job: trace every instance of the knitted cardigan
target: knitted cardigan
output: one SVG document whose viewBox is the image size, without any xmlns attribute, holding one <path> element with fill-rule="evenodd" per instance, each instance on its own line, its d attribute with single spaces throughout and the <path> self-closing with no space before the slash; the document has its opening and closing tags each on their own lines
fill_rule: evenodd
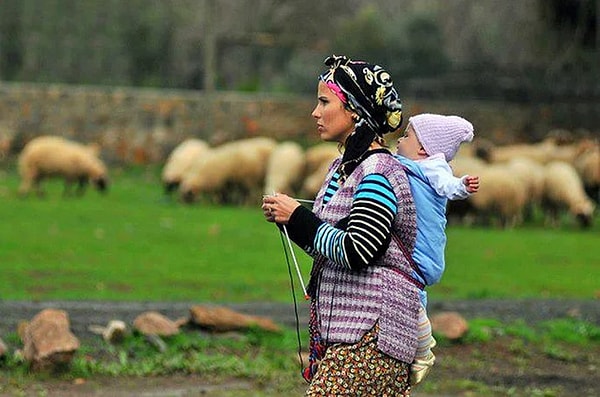
<svg viewBox="0 0 600 397">
<path fill-rule="evenodd" d="M 417 321 L 420 304 L 418 290 L 402 273 L 410 275 L 412 271 L 409 263 L 393 239 L 382 257 L 374 264 L 359 272 L 344 268 L 327 259 L 319 266 L 314 269 L 318 271 L 313 275 L 316 288 L 316 301 L 321 335 L 326 343 L 355 343 L 378 322 L 379 326 L 378 349 L 384 353 L 409 364 L 413 361 L 417 345 Z M 316 198 L 313 211 L 317 217 L 330 224 L 334 225 L 349 214 L 355 190 L 365 175 L 376 173 L 384 175 L 391 184 L 396 195 L 399 208 L 393 223 L 393 229 L 409 251 L 412 252 L 416 236 L 416 212 L 405 171 L 390 153 L 375 153 L 360 163 L 327 204 L 323 205 L 323 198 L 326 188 L 339 164 L 340 158 L 333 162 L 324 184 Z"/>
</svg>

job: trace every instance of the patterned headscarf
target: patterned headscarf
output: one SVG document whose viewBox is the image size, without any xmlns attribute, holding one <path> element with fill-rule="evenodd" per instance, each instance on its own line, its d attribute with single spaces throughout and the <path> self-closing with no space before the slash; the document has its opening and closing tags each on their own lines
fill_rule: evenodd
<svg viewBox="0 0 600 397">
<path fill-rule="evenodd" d="M 379 65 L 374 65 L 361 61 L 354 61 L 344 56 L 338 56 L 332 55 L 325 60 L 325 65 L 330 68 L 318 77 L 339 97 L 348 109 L 358 114 L 355 131 L 347 138 L 340 171 L 343 177 L 348 176 L 360 161 L 376 137 L 382 138 L 384 134 L 395 131 L 402 123 L 402 105 L 389 73 Z"/>
</svg>

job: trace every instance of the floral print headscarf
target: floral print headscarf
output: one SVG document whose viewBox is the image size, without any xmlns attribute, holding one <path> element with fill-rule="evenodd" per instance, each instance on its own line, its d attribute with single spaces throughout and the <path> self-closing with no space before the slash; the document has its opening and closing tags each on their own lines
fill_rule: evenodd
<svg viewBox="0 0 600 397">
<path fill-rule="evenodd" d="M 346 139 L 344 154 L 342 160 L 341 172 L 343 177 L 348 176 L 360 161 L 376 137 L 382 138 L 384 134 L 395 131 L 402 123 L 402 105 L 390 75 L 383 67 L 365 62 L 352 60 L 344 56 L 332 55 L 325 60 L 325 64 L 329 69 L 320 75 L 319 79 L 327 85 L 345 105 L 349 109 L 358 115 L 354 132 Z"/>
</svg>

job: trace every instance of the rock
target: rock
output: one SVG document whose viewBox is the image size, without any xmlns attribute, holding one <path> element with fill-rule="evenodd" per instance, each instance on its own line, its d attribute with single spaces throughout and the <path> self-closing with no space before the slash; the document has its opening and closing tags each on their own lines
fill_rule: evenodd
<svg viewBox="0 0 600 397">
<path fill-rule="evenodd" d="M 247 329 L 253 326 L 256 326 L 262 329 L 273 332 L 279 332 L 281 328 L 270 319 L 266 317 L 248 315 L 240 313 L 225 307 L 212 307 L 197 305 L 190 308 L 191 322 L 201 327 L 218 332 L 235 331 Z"/>
<path fill-rule="evenodd" d="M 118 320 L 111 320 L 105 329 L 102 334 L 104 340 L 112 344 L 118 343 L 122 342 L 125 337 L 127 333 L 127 327 L 124 321 Z"/>
<path fill-rule="evenodd" d="M 0 359 L 4 358 L 6 356 L 8 349 L 5 343 L 0 338 Z"/>
<path fill-rule="evenodd" d="M 184 327 L 188 325 L 190 321 L 190 318 L 186 317 L 181 317 L 177 319 L 174 322 L 178 328 Z"/>
<path fill-rule="evenodd" d="M 105 331 L 106 327 L 99 325 L 98 325 L 93 324 L 88 326 L 88 330 L 93 333 L 97 335 L 103 335 L 101 334 Z"/>
<path fill-rule="evenodd" d="M 170 336 L 178 334 L 179 330 L 177 324 L 165 316 L 155 311 L 150 311 L 141 314 L 135 318 L 133 325 L 136 330 L 145 335 Z"/>
<path fill-rule="evenodd" d="M 25 331 L 29 323 L 28 321 L 19 321 L 18 325 L 17 326 L 17 331 L 19 338 L 23 341 L 25 337 Z"/>
<path fill-rule="evenodd" d="M 98 335 L 101 335 L 106 342 L 113 344 L 122 342 L 124 338 L 127 333 L 127 326 L 123 321 L 119 320 L 111 320 L 106 327 L 98 325 L 91 325 L 87 327 L 89 331 Z"/>
<path fill-rule="evenodd" d="M 457 312 L 442 312 L 431 316 L 432 331 L 437 333 L 450 340 L 454 340 L 459 339 L 465 335 L 468 331 L 468 324 L 464 317 Z"/>
<path fill-rule="evenodd" d="M 36 315 L 24 328 L 22 335 L 24 347 L 24 357 L 26 361 L 30 362 L 33 368 L 38 369 L 52 369 L 62 365 L 69 364 L 80 345 L 79 341 L 70 331 L 70 325 L 68 316 L 65 311 L 53 309 L 45 309 Z"/>
<path fill-rule="evenodd" d="M 154 334 L 146 334 L 145 337 L 146 341 L 156 348 L 159 352 L 163 353 L 167 350 L 167 346 L 165 342 L 158 335 Z"/>
</svg>

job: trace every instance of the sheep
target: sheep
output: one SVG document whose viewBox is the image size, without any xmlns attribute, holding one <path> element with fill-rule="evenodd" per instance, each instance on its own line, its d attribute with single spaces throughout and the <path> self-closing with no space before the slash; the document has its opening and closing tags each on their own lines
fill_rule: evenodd
<svg viewBox="0 0 600 397">
<path fill-rule="evenodd" d="M 196 139 L 187 139 L 180 143 L 171 153 L 168 157 L 162 170 L 161 179 L 166 193 L 169 194 L 178 188 L 183 176 L 193 165 L 193 163 L 203 156 L 210 147 L 204 140 Z"/>
<path fill-rule="evenodd" d="M 497 218 L 501 227 L 514 227 L 521 223 L 526 199 L 526 188 L 522 181 L 511 172 L 506 166 L 493 164 L 476 170 L 473 174 L 479 175 L 481 183 L 480 189 L 477 193 L 470 196 L 467 200 L 473 207 L 479 219 L 484 222 L 488 221 L 490 217 Z"/>
<path fill-rule="evenodd" d="M 305 154 L 301 146 L 294 142 L 289 141 L 278 144 L 269 157 L 265 179 L 265 185 L 263 191 L 264 194 L 271 194 L 275 192 L 288 194 L 289 195 L 294 195 L 303 176 L 305 165 Z"/>
<path fill-rule="evenodd" d="M 560 212 L 566 210 L 575 217 L 582 228 L 591 227 L 595 206 L 591 199 L 586 195 L 582 181 L 573 165 L 563 161 L 555 161 L 546 165 L 544 176 L 544 191 L 542 199 L 542 207 L 547 218 L 547 223 L 556 226 L 558 223 Z"/>
<path fill-rule="evenodd" d="M 19 188 L 19 194 L 23 196 L 27 195 L 33 187 L 40 197 L 44 194 L 41 188 L 41 183 L 44 178 L 51 177 L 63 177 L 66 184 L 62 195 L 69 195 L 72 183 L 78 182 L 77 194 L 82 195 L 88 182 L 92 182 L 100 192 L 105 192 L 108 187 L 108 178 L 107 169 L 103 162 L 97 157 L 100 149 L 97 145 L 85 145 L 56 136 L 41 136 L 31 140 L 25 145 L 18 158 L 18 167 L 22 181 Z"/>
<path fill-rule="evenodd" d="M 330 167 L 330 164 L 325 162 L 320 165 L 318 169 L 311 174 L 306 176 L 302 185 L 300 196 L 306 199 L 314 199 L 318 193 L 326 177 Z"/>
<path fill-rule="evenodd" d="M 450 164 L 454 175 L 461 178 L 464 175 L 478 175 L 478 170 L 488 166 L 484 161 L 477 157 L 472 156 L 459 150 L 457 155 Z M 475 208 L 469 200 L 448 200 L 446 211 L 448 222 L 451 223 L 462 223 L 466 222 L 476 214 Z"/>
<path fill-rule="evenodd" d="M 472 175 L 476 175 L 480 169 L 482 169 L 488 166 L 486 162 L 482 160 L 477 157 L 465 155 L 466 156 L 458 155 L 449 163 L 455 176 Z"/>
<path fill-rule="evenodd" d="M 540 206 L 544 188 L 544 166 L 531 159 L 524 157 L 516 157 L 506 163 L 506 165 L 515 178 L 519 178 L 525 187 L 526 193 L 526 203 L 524 211 L 524 219 L 528 221 L 533 220 L 534 210 Z"/>
<path fill-rule="evenodd" d="M 316 196 L 327 174 L 330 165 L 333 161 L 335 159 L 341 155 L 337 145 L 330 143 L 321 143 L 306 150 L 306 161 L 305 178 L 301 188 L 300 196 L 311 199 Z"/>
<path fill-rule="evenodd" d="M 547 157 L 550 149 L 550 143 L 546 141 L 533 144 L 524 143 L 507 145 L 495 146 L 489 144 L 483 148 L 479 148 L 478 155 L 490 163 L 506 162 L 515 157 L 526 157 L 534 160 L 543 163 Z"/>
<path fill-rule="evenodd" d="M 221 202 L 245 201 L 247 197 L 253 194 L 259 195 L 262 189 L 269 156 L 277 144 L 274 139 L 263 137 L 258 137 L 239 140 L 223 144 L 210 150 L 185 173 L 179 187 L 179 196 L 185 203 L 192 203 L 202 194 L 217 195 Z"/>
<path fill-rule="evenodd" d="M 600 203 L 600 145 L 597 143 L 594 147 L 584 153 L 574 161 L 574 165 L 583 182 L 585 191 L 589 197 L 593 199 L 596 203 Z"/>
<path fill-rule="evenodd" d="M 491 146 L 491 145 L 478 151 L 479 156 L 487 160 L 492 163 L 505 163 L 516 157 L 525 157 L 535 161 L 541 164 L 545 164 L 549 162 L 559 160 L 569 162 L 573 161 L 590 147 L 590 142 L 587 140 L 582 140 L 578 142 L 568 143 L 564 143 L 559 139 L 555 137 L 549 137 L 539 142 L 531 144 L 519 144 L 499 146 Z"/>
<path fill-rule="evenodd" d="M 306 156 L 306 175 L 310 175 L 315 172 L 320 168 L 323 163 L 329 164 L 335 159 L 340 156 L 340 151 L 337 144 L 329 143 L 321 143 L 308 148 L 306 151 L 305 158 Z"/>
</svg>

